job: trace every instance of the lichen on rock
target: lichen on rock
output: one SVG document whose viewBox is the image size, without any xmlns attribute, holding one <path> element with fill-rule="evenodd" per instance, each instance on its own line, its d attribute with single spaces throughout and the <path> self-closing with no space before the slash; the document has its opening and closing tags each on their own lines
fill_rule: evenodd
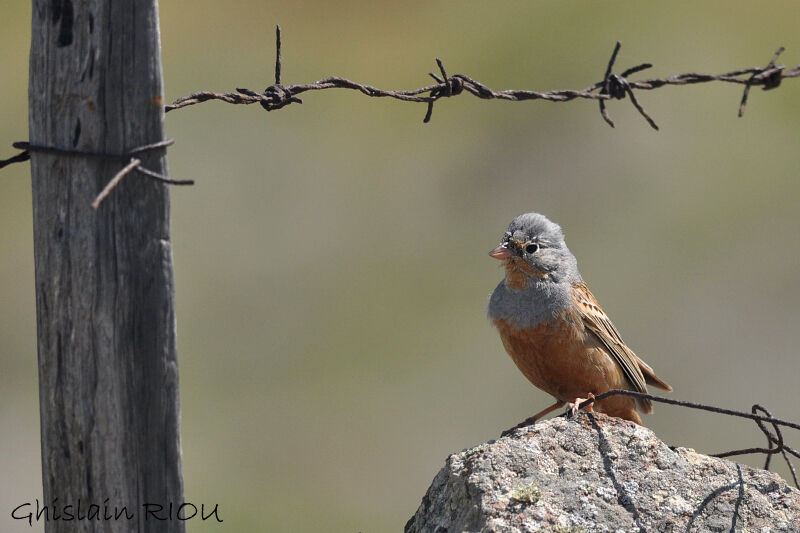
<svg viewBox="0 0 800 533">
<path fill-rule="evenodd" d="M 588 533 L 734 531 L 800 532 L 800 491 L 791 487 L 776 474 L 725 460 L 706 456 L 685 448 L 670 449 L 651 430 L 633 423 L 599 414 L 582 413 L 573 419 L 555 418 L 515 431 L 512 435 L 451 455 L 434 479 L 419 508 L 406 525 L 406 533 L 507 532 L 584 532 Z"/>
</svg>

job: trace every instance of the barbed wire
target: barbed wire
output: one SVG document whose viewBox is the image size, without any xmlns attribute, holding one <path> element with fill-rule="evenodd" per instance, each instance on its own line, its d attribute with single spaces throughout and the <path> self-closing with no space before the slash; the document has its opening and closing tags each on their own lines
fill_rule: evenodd
<svg viewBox="0 0 800 533">
<path fill-rule="evenodd" d="M 179 98 L 164 108 L 166 112 L 212 100 L 218 100 L 233 104 L 248 105 L 258 103 L 267 111 L 277 110 L 293 103 L 303 103 L 298 96 L 306 92 L 339 88 L 358 91 L 370 97 L 386 97 L 408 102 L 427 103 L 427 110 L 423 122 L 427 123 L 431 119 L 434 103 L 440 99 L 452 97 L 466 92 L 482 99 L 497 99 L 509 101 L 542 100 L 552 102 L 565 102 L 577 99 L 598 100 L 601 117 L 612 127 L 616 125 L 607 112 L 606 100 L 630 98 L 632 104 L 653 129 L 659 130 L 657 124 L 638 101 L 634 90 L 653 90 L 666 86 L 679 86 L 713 82 L 744 84 L 744 88 L 739 107 L 739 117 L 743 115 L 751 87 L 760 86 L 765 90 L 777 88 L 783 79 L 800 77 L 800 65 L 787 70 L 784 65 L 776 65 L 777 58 L 785 49 L 780 47 L 766 66 L 739 69 L 716 75 L 697 73 L 676 74 L 665 78 L 655 78 L 633 81 L 627 79 L 630 75 L 651 68 L 653 64 L 643 63 L 627 69 L 619 74 L 614 74 L 613 70 L 621 45 L 617 42 L 607 65 L 603 79 L 581 90 L 556 90 L 541 92 L 530 90 L 493 90 L 484 84 L 464 74 L 448 76 L 441 59 L 435 58 L 441 75 L 430 73 L 436 84 L 410 90 L 386 90 L 334 76 L 311 83 L 291 85 L 282 85 L 281 28 L 276 26 L 276 49 L 275 82 L 260 93 L 246 88 L 236 88 L 236 92 L 220 93 L 201 91 Z"/>
<path fill-rule="evenodd" d="M 757 403 L 753 405 L 750 413 L 716 406 L 658 396 L 646 393 L 620 389 L 613 389 L 606 392 L 591 396 L 577 405 L 576 410 L 582 409 L 611 396 L 620 395 L 683 407 L 711 412 L 724 415 L 749 419 L 754 421 L 767 438 L 768 448 L 757 447 L 747 448 L 712 454 L 713 457 L 723 458 L 737 455 L 754 454 L 758 453 L 766 455 L 764 469 L 768 471 L 773 454 L 781 453 L 790 471 L 795 486 L 800 490 L 800 480 L 789 455 L 800 458 L 800 451 L 789 446 L 785 443 L 779 426 L 800 430 L 800 424 L 776 418 L 765 408 Z M 517 425 L 502 432 L 500 436 L 507 436 L 517 429 L 533 425 L 536 421 L 535 417 L 530 417 Z M 774 430 L 774 435 L 764 424 L 769 423 Z M 568 410 L 567 417 L 572 413 Z"/>
<path fill-rule="evenodd" d="M 630 98 L 633 106 L 655 130 L 660 129 L 636 98 L 634 90 L 653 90 L 665 86 L 680 86 L 718 81 L 745 85 L 737 116 L 742 117 L 752 87 L 759 86 L 764 90 L 777 88 L 783 79 L 800 77 L 800 64 L 786 71 L 784 65 L 776 65 L 776 61 L 785 48 L 780 46 L 766 66 L 740 69 L 716 75 L 696 73 L 677 74 L 669 77 L 630 81 L 627 76 L 653 67 L 651 63 L 642 63 L 615 75 L 612 71 L 622 44 L 617 42 L 607 65 L 603 79 L 582 90 L 555 90 L 543 92 L 528 90 L 494 90 L 464 74 L 448 75 L 441 59 L 435 58 L 441 75 L 430 73 L 436 84 L 411 90 L 390 91 L 333 76 L 312 83 L 282 86 L 281 28 L 276 26 L 276 42 L 275 83 L 260 93 L 244 88 L 237 88 L 235 93 L 194 92 L 164 107 L 166 112 L 212 100 L 245 105 L 258 103 L 267 111 L 277 110 L 293 103 L 303 103 L 297 95 L 307 92 L 338 88 L 356 90 L 370 97 L 386 97 L 409 102 L 427 103 L 427 110 L 423 122 L 430 122 L 435 101 L 467 92 L 481 99 L 497 99 L 509 101 L 542 100 L 552 102 L 565 102 L 577 99 L 598 100 L 601 117 L 612 127 L 616 127 L 606 108 L 606 100 Z M 755 447 L 713 454 L 719 458 L 756 453 L 766 454 L 764 469 L 768 469 L 773 455 L 781 453 L 789 468 L 795 485 L 800 488 L 798 476 L 788 454 L 800 459 L 800 452 L 785 443 L 779 426 L 800 430 L 800 424 L 775 418 L 767 409 L 757 403 L 752 406 L 751 413 L 620 389 L 613 389 L 581 402 L 578 410 L 616 394 L 753 420 L 768 439 L 768 448 Z M 193 185 L 194 180 L 173 180 L 141 166 L 142 162 L 135 155 L 173 145 L 174 139 L 167 140 L 134 148 L 122 154 L 116 154 L 34 145 L 27 142 L 15 142 L 11 145 L 23 152 L 0 162 L 0 169 L 13 163 L 28 161 L 32 152 L 124 161 L 130 160 L 106 185 L 91 204 L 95 210 L 128 173 L 136 171 L 149 178 L 172 185 Z M 533 424 L 534 420 L 530 418 L 501 434 L 506 435 L 519 428 Z M 774 433 L 770 432 L 765 423 L 772 425 Z"/>
<path fill-rule="evenodd" d="M 135 171 L 150 179 L 171 185 L 194 185 L 194 180 L 174 180 L 142 166 L 142 161 L 137 156 L 147 152 L 166 148 L 174 144 L 174 138 L 136 147 L 122 154 L 87 151 L 78 149 L 67 149 L 56 147 L 37 145 L 22 141 L 12 143 L 13 147 L 23 152 L 5 160 L 0 160 L 0 169 L 12 163 L 29 161 L 31 152 L 39 152 L 74 157 L 82 157 L 95 159 L 125 161 L 129 160 L 128 164 L 115 174 L 91 204 L 96 211 L 100 204 L 122 180 L 129 173 Z"/>
<path fill-rule="evenodd" d="M 281 109 L 293 103 L 303 103 L 299 95 L 306 92 L 339 88 L 358 91 L 370 97 L 386 97 L 408 102 L 426 103 L 427 109 L 423 122 L 430 122 L 434 103 L 441 99 L 469 93 L 479 98 L 512 101 L 541 100 L 552 102 L 566 102 L 578 99 L 597 100 L 602 118 L 612 127 L 616 126 L 608 112 L 606 101 L 613 99 L 621 100 L 627 98 L 652 128 L 658 130 L 658 125 L 639 102 L 634 91 L 653 90 L 669 85 L 680 86 L 717 81 L 744 85 L 738 115 L 742 116 L 752 87 L 760 86 L 765 90 L 777 88 L 785 78 L 800 77 L 800 65 L 787 70 L 785 66 L 775 63 L 785 48 L 780 46 L 766 66 L 739 69 L 721 74 L 683 73 L 664 78 L 654 78 L 635 81 L 628 80 L 629 76 L 652 67 L 651 63 L 642 63 L 616 74 L 612 72 L 622 45 L 617 41 L 606 68 L 603 79 L 581 90 L 556 90 L 541 92 L 529 90 L 493 90 L 484 84 L 464 74 L 448 75 L 441 59 L 435 58 L 440 74 L 428 73 L 437 84 L 410 90 L 386 90 L 334 76 L 311 83 L 290 85 L 282 85 L 281 27 L 276 25 L 276 56 L 274 74 L 275 83 L 260 93 L 246 88 L 237 88 L 235 93 L 219 93 L 204 91 L 193 93 L 165 106 L 166 112 L 212 100 L 218 100 L 233 104 L 259 104 L 267 111 Z M 130 161 L 108 183 L 92 204 L 95 208 L 127 174 L 134 171 L 167 184 L 178 185 L 191 185 L 193 180 L 171 180 L 141 166 L 141 161 L 133 157 L 138 149 L 122 154 L 107 154 L 32 145 L 26 142 L 15 142 L 12 146 L 24 151 L 0 162 L 0 169 L 10 164 L 28 161 L 31 151 Z M 150 149 L 166 146 L 171 143 L 143 148 Z"/>
</svg>

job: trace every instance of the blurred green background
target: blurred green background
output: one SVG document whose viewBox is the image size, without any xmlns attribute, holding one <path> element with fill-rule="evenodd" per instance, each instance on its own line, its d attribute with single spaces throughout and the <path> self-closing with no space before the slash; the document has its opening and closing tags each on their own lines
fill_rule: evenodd
<svg viewBox="0 0 800 533">
<path fill-rule="evenodd" d="M 800 213 L 800 83 L 789 79 L 776 91 L 753 90 L 744 118 L 736 117 L 742 86 L 711 84 L 638 93 L 640 100 L 662 128 L 655 133 L 626 101 L 609 104 L 616 130 L 602 122 L 595 103 L 491 102 L 464 96 L 437 104 L 431 124 L 422 125 L 425 107 L 336 90 L 303 95 L 305 103 L 267 114 L 259 108 L 211 102 L 167 114 L 166 130 L 178 143 L 168 152 L 171 175 L 198 185 L 171 190 L 186 498 L 195 503 L 219 504 L 224 524 L 189 522 L 189 531 L 398 531 L 415 510 L 446 455 L 492 438 L 551 401 L 518 373 L 485 316 L 485 303 L 503 270 L 487 255 L 515 214 L 538 210 L 562 225 L 585 278 L 630 345 L 675 388 L 674 397 L 747 410 L 754 401 L 770 407 L 775 415 L 796 420 L 800 374 Z M 635 78 L 694 72 L 719 72 L 766 63 L 781 44 L 786 65 L 800 64 L 800 6 L 795 2 L 441 2 L 162 2 L 161 19 L 166 101 L 200 90 L 262 89 L 272 82 L 275 23 L 284 29 L 284 83 L 304 83 L 335 74 L 387 89 L 426 86 L 438 55 L 450 73 L 463 72 L 494 88 L 579 89 L 600 79 L 616 39 L 623 42 L 617 71 L 648 60 L 655 67 Z M 0 175 L 0 530 L 31 531 L 8 516 L 14 506 L 41 496 L 29 167 L 15 164 Z M 27 89 L 30 7 L 25 2 L 1 0 L 3 66 L 0 70 L 0 158 L 12 155 L 11 141 L 27 139 Z M 762 444 L 762 436 L 751 423 L 661 405 L 645 422 L 666 442 L 710 452 Z"/>
</svg>

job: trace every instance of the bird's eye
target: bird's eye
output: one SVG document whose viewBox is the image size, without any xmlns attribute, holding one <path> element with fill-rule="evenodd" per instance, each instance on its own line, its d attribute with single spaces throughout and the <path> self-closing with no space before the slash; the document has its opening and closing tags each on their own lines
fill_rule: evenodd
<svg viewBox="0 0 800 533">
<path fill-rule="evenodd" d="M 530 243 L 525 246 L 525 252 L 529 254 L 532 254 L 536 252 L 539 248 L 538 244 L 534 243 Z"/>
</svg>

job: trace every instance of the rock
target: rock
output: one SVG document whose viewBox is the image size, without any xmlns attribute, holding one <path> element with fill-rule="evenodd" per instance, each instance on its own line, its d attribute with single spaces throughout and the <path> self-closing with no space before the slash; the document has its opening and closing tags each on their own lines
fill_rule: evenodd
<svg viewBox="0 0 800 533">
<path fill-rule="evenodd" d="M 703 455 L 686 448 L 671 449 L 650 430 L 627 421 L 598 414 L 581 413 L 573 419 L 555 418 L 515 431 L 512 435 L 451 455 L 433 481 L 416 513 L 406 524 L 405 533 L 510 532 L 540 531 L 549 533 L 640 532 L 800 532 L 800 493 L 776 474 L 732 462 Z"/>
</svg>

